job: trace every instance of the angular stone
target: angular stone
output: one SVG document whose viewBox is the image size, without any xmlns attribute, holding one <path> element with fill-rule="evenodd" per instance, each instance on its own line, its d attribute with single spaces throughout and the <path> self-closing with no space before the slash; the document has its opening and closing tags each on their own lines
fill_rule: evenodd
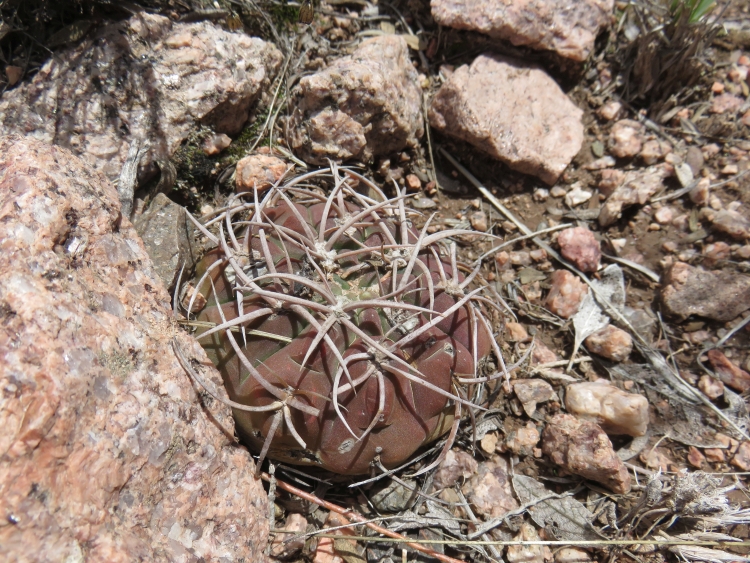
<svg viewBox="0 0 750 563">
<path fill-rule="evenodd" d="M 608 142 L 609 151 L 615 156 L 619 158 L 631 158 L 635 156 L 640 152 L 642 148 L 644 127 L 639 122 L 628 119 L 623 119 L 615 123 L 612 127 Z"/>
<path fill-rule="evenodd" d="M 475 474 L 467 482 L 462 489 L 476 513 L 488 519 L 498 517 L 503 515 L 519 506 L 513 494 L 510 480 L 508 463 L 504 458 L 497 456 L 490 461 L 480 463 Z"/>
<path fill-rule="evenodd" d="M 742 471 L 750 471 L 750 441 L 744 441 L 739 447 L 736 453 L 732 459 L 730 463 Z"/>
<path fill-rule="evenodd" d="M 173 202 L 166 196 L 160 193 L 156 196 L 146 212 L 136 218 L 134 225 L 144 244 L 155 269 L 165 288 L 171 291 L 177 281 L 180 271 L 184 268 L 185 276 L 193 268 L 198 254 L 194 233 L 194 228 L 183 207 Z"/>
<path fill-rule="evenodd" d="M 433 481 L 433 488 L 436 490 L 444 488 L 452 487 L 460 478 L 467 479 L 477 471 L 477 461 L 469 454 L 461 450 L 450 450 L 439 466 L 435 474 Z"/>
<path fill-rule="evenodd" d="M 613 9 L 614 0 L 588 0 L 572 3 L 555 0 L 542 2 L 526 0 L 515 0 L 500 2 L 485 0 L 431 0 L 432 15 L 438 24 L 459 29 L 477 31 L 495 38 L 508 41 L 515 45 L 555 51 L 562 56 L 577 61 L 584 61 L 593 49 L 596 37 L 600 30 L 609 24 Z"/>
<path fill-rule="evenodd" d="M 172 350 L 173 339 L 218 393 L 224 394 L 220 377 L 197 342 L 173 324 L 170 301 L 133 226 L 121 214 L 117 194 L 106 178 L 64 149 L 27 138 L 7 137 L 0 139 L 0 390 L 0 511 L 5 523 L 0 528 L 0 560 L 111 561 L 263 560 L 268 533 L 267 498 L 248 452 L 235 445 L 231 410 L 208 396 L 200 396 Z"/>
<path fill-rule="evenodd" d="M 588 291 L 588 287 L 576 276 L 567 270 L 556 270 L 551 277 L 551 286 L 545 304 L 550 311 L 559 316 L 566 319 L 572 317 L 577 312 L 580 305 Z"/>
<path fill-rule="evenodd" d="M 750 388 L 750 374 L 743 370 L 726 357 L 720 350 L 714 349 L 708 351 L 707 356 L 717 376 L 725 385 L 742 394 Z"/>
<path fill-rule="evenodd" d="M 645 435 L 649 421 L 649 407 L 648 400 L 642 395 L 626 392 L 604 380 L 599 380 L 594 382 L 585 382 L 567 385 L 565 395 L 565 402 L 566 410 L 581 419 L 592 421 L 600 425 L 602 429 L 611 434 L 637 436 Z"/>
<path fill-rule="evenodd" d="M 31 82 L 5 94 L 0 101 L 0 120 L 6 133 L 29 134 L 40 140 L 67 148 L 112 180 L 118 178 L 133 140 L 141 140 L 149 150 L 140 162 L 141 176 L 156 171 L 149 166 L 154 160 L 167 160 L 198 123 L 212 126 L 217 133 L 237 134 L 246 121 L 252 105 L 268 87 L 282 60 L 281 52 L 270 43 L 239 33 L 228 32 L 210 22 L 176 23 L 163 16 L 140 12 L 130 19 L 110 26 L 74 47 L 56 54 L 39 71 Z"/>
<path fill-rule="evenodd" d="M 579 420 L 570 414 L 558 414 L 550 419 L 542 434 L 542 449 L 544 454 L 550 457 L 553 462 L 573 474 L 599 482 L 614 492 L 622 494 L 629 492 L 631 485 L 631 478 L 622 461 L 616 454 L 609 439 L 602 429 L 595 423 Z"/>
<path fill-rule="evenodd" d="M 559 234 L 557 240 L 563 257 L 572 262 L 580 270 L 584 272 L 594 272 L 598 268 L 601 255 L 601 250 L 599 242 L 590 230 L 584 227 L 574 227 L 563 230 Z"/>
<path fill-rule="evenodd" d="M 607 227 L 619 219 L 624 208 L 638 204 L 643 205 L 650 199 L 663 184 L 663 180 L 667 175 L 667 169 L 663 166 L 653 166 L 643 170 L 639 169 L 628 171 L 620 184 L 615 188 L 602 207 L 598 217 L 599 224 L 603 227 Z"/>
<path fill-rule="evenodd" d="M 289 165 L 281 159 L 273 156 L 258 154 L 245 157 L 237 162 L 235 173 L 235 178 L 236 192 L 252 192 L 256 187 L 258 191 L 264 191 L 282 179 L 289 169 Z"/>
<path fill-rule="evenodd" d="M 460 66 L 434 96 L 429 113 L 430 124 L 439 131 L 467 142 L 505 163 L 514 170 L 537 176 L 550 185 L 554 183 L 579 151 L 583 140 L 582 112 L 544 71 L 535 67 L 529 67 L 511 59 L 485 53 L 476 58 L 470 66 Z"/>
<path fill-rule="evenodd" d="M 416 146 L 424 131 L 421 104 L 422 97 L 417 73 L 410 61 L 407 43 L 401 36 L 385 35 L 364 41 L 352 55 L 337 59 L 331 66 L 313 75 L 302 78 L 292 93 L 292 111 L 287 132 L 287 140 L 297 155 L 306 161 L 316 164 L 326 164 L 328 159 L 340 161 L 356 158 L 364 161 Z"/>
<path fill-rule="evenodd" d="M 685 319 L 691 315 L 696 315 L 723 322 L 733 320 L 750 307 L 750 276 L 727 271 L 707 271 L 677 261 L 666 274 L 661 295 L 661 299 L 667 313 L 680 319 Z"/>
<path fill-rule="evenodd" d="M 530 417 L 535 413 L 537 404 L 546 402 L 556 397 L 556 395 L 550 384 L 541 379 L 522 379 L 512 381 L 515 394 L 522 405 L 526 414 Z"/>
<path fill-rule="evenodd" d="M 750 220 L 743 214 L 735 210 L 727 209 L 717 211 L 712 219 L 712 227 L 718 231 L 724 233 L 737 240 L 744 240 L 750 238 Z"/>
</svg>

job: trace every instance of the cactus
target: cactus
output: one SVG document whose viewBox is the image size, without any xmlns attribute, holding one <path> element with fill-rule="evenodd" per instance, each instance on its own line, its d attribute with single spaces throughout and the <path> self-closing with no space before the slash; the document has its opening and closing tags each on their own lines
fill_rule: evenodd
<svg viewBox="0 0 750 563">
<path fill-rule="evenodd" d="M 389 200 L 374 184 L 352 171 L 341 172 L 335 167 L 309 173 L 262 193 L 238 194 L 212 223 L 218 230 L 218 237 L 202 229 L 218 246 L 207 253 L 196 269 L 197 289 L 207 297 L 207 304 L 195 317 L 196 335 L 221 374 L 233 406 L 239 435 L 264 456 L 296 464 L 308 464 L 349 475 L 368 473 L 373 462 L 390 469 L 406 461 L 417 449 L 451 430 L 454 437 L 462 408 L 476 408 L 477 386 L 499 376 L 486 359 L 501 356 L 484 312 L 498 306 L 482 295 L 484 287 L 470 288 L 480 269 L 468 270 L 457 263 L 455 244 L 447 245 L 447 237 L 478 233 L 456 230 L 427 234 L 429 219 L 419 232 L 411 224 L 403 193 Z M 334 184 L 329 195 L 309 184 L 313 182 Z M 354 188 L 368 187 L 371 197 Z M 192 316 L 193 299 L 187 309 Z"/>
</svg>

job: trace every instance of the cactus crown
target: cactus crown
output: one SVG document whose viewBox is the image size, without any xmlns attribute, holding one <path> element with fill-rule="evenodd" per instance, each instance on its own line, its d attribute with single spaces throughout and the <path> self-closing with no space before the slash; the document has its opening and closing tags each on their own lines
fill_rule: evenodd
<svg viewBox="0 0 750 563">
<path fill-rule="evenodd" d="M 456 427 L 462 407 L 472 407 L 473 387 L 499 375 L 481 376 L 483 361 L 493 352 L 502 361 L 483 309 L 496 306 L 482 295 L 483 287 L 469 289 L 479 270 L 468 271 L 457 262 L 455 244 L 445 244 L 448 237 L 475 232 L 454 230 L 428 234 L 429 219 L 419 232 L 412 226 L 403 193 L 390 200 L 372 183 L 353 171 L 342 172 L 335 165 L 296 178 L 263 194 L 238 194 L 212 223 L 218 227 L 218 237 L 203 229 L 216 245 L 198 265 L 197 289 L 208 296 L 206 306 L 197 314 L 197 336 L 220 372 L 233 405 L 239 433 L 265 457 L 318 466 L 344 474 L 366 474 L 373 463 L 390 468 L 404 462 L 416 449 Z M 329 194 L 309 185 L 312 180 L 333 184 Z"/>
</svg>

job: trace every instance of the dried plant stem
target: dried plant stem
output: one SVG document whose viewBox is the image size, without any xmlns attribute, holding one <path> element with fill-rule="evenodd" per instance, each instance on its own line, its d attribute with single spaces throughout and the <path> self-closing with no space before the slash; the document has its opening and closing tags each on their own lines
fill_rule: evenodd
<svg viewBox="0 0 750 563">
<path fill-rule="evenodd" d="M 446 556 L 420 544 L 424 542 L 413 541 L 402 535 L 382 527 L 374 523 L 357 513 L 325 500 L 282 481 L 276 479 L 276 487 L 286 491 L 312 503 L 339 514 L 350 520 L 366 525 L 377 533 L 385 535 L 400 543 L 406 543 L 409 547 L 446 563 L 464 563 L 462 561 Z M 267 473 L 263 472 L 260 477 L 265 481 L 270 482 L 271 478 Z M 340 535 L 336 536 L 330 535 L 335 538 L 340 538 Z M 353 536 L 347 536 L 348 540 Z M 375 538 L 368 538 L 371 540 Z"/>
</svg>

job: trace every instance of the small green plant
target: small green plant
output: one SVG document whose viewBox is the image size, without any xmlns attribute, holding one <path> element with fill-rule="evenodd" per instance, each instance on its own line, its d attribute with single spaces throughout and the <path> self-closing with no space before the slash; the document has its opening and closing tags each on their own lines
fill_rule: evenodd
<svg viewBox="0 0 750 563">
<path fill-rule="evenodd" d="M 694 24 L 700 21 L 705 16 L 712 11 L 716 4 L 714 0 L 671 0 L 670 9 L 674 22 L 679 21 L 685 15 L 689 24 Z"/>
<path fill-rule="evenodd" d="M 461 266 L 449 237 L 479 234 L 473 231 L 451 230 L 428 234 L 429 219 L 419 232 L 412 225 L 403 194 L 389 200 L 377 186 L 353 171 L 340 172 L 334 164 L 330 169 L 310 172 L 262 194 L 238 194 L 212 223 L 219 231 L 218 237 L 204 230 L 216 245 L 198 265 L 196 287 L 208 300 L 195 319 L 197 337 L 220 372 L 233 405 L 239 433 L 249 445 L 272 458 L 293 463 L 313 465 L 344 474 L 364 474 L 379 464 L 391 469 L 407 460 L 418 448 L 452 430 L 444 452 L 450 447 L 463 409 L 474 409 L 483 395 L 482 386 L 508 372 L 494 370 L 492 354 L 503 364 L 486 312 L 500 307 L 484 295 L 485 285 L 474 286 L 480 269 Z M 313 186 L 312 182 L 333 185 L 329 194 Z M 188 306 L 188 316 L 192 315 L 195 299 Z"/>
</svg>

